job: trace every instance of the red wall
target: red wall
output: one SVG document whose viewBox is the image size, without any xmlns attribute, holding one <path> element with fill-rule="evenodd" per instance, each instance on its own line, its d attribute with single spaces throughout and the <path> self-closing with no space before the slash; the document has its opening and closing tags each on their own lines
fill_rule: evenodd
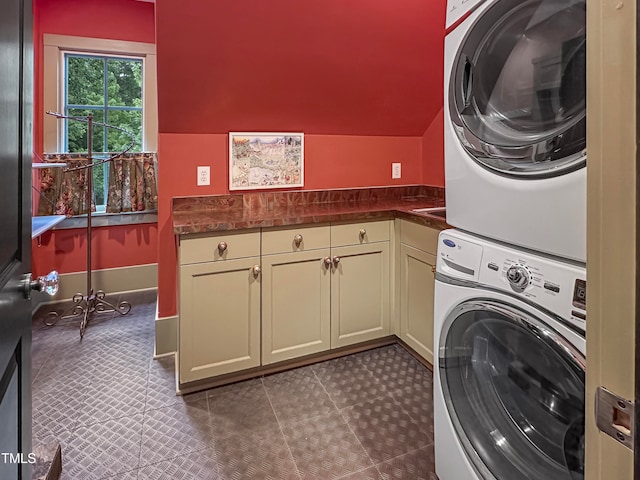
<svg viewBox="0 0 640 480">
<path fill-rule="evenodd" d="M 128 0 L 33 0 L 34 25 L 34 151 L 41 155 L 43 151 L 43 33 L 155 43 L 154 5 L 150 3 Z M 136 225 L 94 229 L 94 269 L 110 268 L 157 262 L 157 226 L 153 224 Z M 41 276 L 55 267 L 61 274 L 85 270 L 86 254 L 86 236 L 83 228 L 49 232 L 42 236 L 40 247 L 34 242 L 32 252 L 33 271 Z"/>
<path fill-rule="evenodd" d="M 426 185 L 445 186 L 444 159 L 444 115 L 442 107 L 425 132 L 422 138 L 422 150 L 424 170 L 423 181 Z"/>
<path fill-rule="evenodd" d="M 177 134 L 161 133 L 159 137 L 159 161 L 160 165 L 159 188 L 161 194 L 158 219 L 159 239 L 158 269 L 159 281 L 159 316 L 170 316 L 176 314 L 176 250 L 171 215 L 171 200 L 176 196 L 206 195 L 228 193 L 228 137 L 224 134 Z M 305 189 L 323 189 L 347 187 L 360 187 L 396 184 L 420 184 L 422 177 L 421 150 L 421 137 L 381 137 L 305 135 Z M 196 169 L 197 165 L 211 165 L 211 186 L 196 186 Z M 402 180 L 391 180 L 391 162 L 402 162 Z"/>
<path fill-rule="evenodd" d="M 428 161 L 422 150 L 437 140 L 437 132 L 428 128 L 442 108 L 442 78 L 445 1 L 403 0 L 394 3 L 387 0 L 322 0 L 301 3 L 296 0 L 244 0 L 237 2 L 190 1 L 187 6 L 181 0 L 162 0 L 155 5 L 158 59 L 160 196 L 159 215 L 159 316 L 173 316 L 176 312 L 176 246 L 171 221 L 171 200 L 174 196 L 228 193 L 227 138 L 228 131 L 301 131 L 305 133 L 305 189 L 318 189 L 424 183 L 426 170 L 431 178 L 437 178 L 436 154 Z M 196 187 L 197 165 L 211 165 L 211 187 Z M 402 180 L 391 180 L 391 162 L 402 162 Z"/>
<path fill-rule="evenodd" d="M 98 270 L 125 266 L 151 264 L 157 262 L 157 226 L 149 224 L 131 225 L 94 228 L 92 232 L 92 264 L 93 270 Z M 61 273 L 80 272 L 86 270 L 87 245 L 85 231 L 76 229 L 48 231 L 40 237 L 40 242 L 34 240 L 32 245 L 33 257 L 33 270 L 38 275 L 43 275 L 54 269 Z"/>
</svg>

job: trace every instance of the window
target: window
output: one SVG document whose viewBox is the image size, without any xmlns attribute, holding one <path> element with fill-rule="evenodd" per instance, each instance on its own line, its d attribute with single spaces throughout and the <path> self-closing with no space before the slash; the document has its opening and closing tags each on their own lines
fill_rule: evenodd
<svg viewBox="0 0 640 480">
<path fill-rule="evenodd" d="M 64 53 L 64 115 L 85 117 L 92 113 L 94 121 L 92 151 L 98 159 L 101 153 L 115 152 L 126 149 L 134 140 L 133 151 L 142 151 L 143 97 L 142 93 L 143 81 L 143 59 L 111 56 L 99 56 L 70 53 Z M 74 153 L 88 151 L 86 124 L 68 120 L 64 120 L 64 151 Z M 93 169 L 93 190 L 97 211 L 103 211 L 107 196 L 108 162 Z M 132 133 L 133 139 L 123 131 L 108 128 L 100 123 L 114 125 Z"/>
<path fill-rule="evenodd" d="M 65 152 L 87 152 L 87 125 L 79 122 L 57 120 L 45 112 L 55 111 L 74 116 L 85 116 L 91 113 L 96 122 L 118 126 L 133 133 L 136 141 L 133 151 L 155 151 L 157 147 L 157 97 L 155 44 L 44 34 L 44 153 Z M 131 138 L 123 132 L 95 125 L 92 136 L 94 157 L 100 157 L 100 153 L 118 151 L 129 145 Z M 94 195 L 97 211 L 104 212 L 107 191 L 108 163 L 95 168 L 93 173 Z"/>
</svg>

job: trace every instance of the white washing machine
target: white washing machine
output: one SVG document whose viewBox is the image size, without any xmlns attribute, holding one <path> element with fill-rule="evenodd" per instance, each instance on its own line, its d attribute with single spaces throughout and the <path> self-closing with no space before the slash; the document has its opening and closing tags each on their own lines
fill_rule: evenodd
<svg viewBox="0 0 640 480">
<path fill-rule="evenodd" d="M 448 0 L 445 46 L 445 164 L 447 223 L 463 230 L 561 257 L 586 262 L 586 0 Z"/>
<path fill-rule="evenodd" d="M 573 263 L 561 263 L 548 257 L 519 250 L 454 230 L 447 230 L 440 233 L 437 255 L 434 316 L 436 353 L 434 360 L 434 412 L 436 473 L 441 480 L 584 480 L 585 357 L 585 311 L 586 293 L 585 268 Z"/>
</svg>

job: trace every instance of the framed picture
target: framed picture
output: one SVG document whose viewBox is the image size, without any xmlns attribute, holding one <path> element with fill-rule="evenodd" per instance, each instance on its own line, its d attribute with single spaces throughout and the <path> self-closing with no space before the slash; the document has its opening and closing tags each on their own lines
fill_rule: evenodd
<svg viewBox="0 0 640 480">
<path fill-rule="evenodd" d="M 243 190 L 300 187 L 304 185 L 304 133 L 229 132 L 229 190 Z"/>
</svg>

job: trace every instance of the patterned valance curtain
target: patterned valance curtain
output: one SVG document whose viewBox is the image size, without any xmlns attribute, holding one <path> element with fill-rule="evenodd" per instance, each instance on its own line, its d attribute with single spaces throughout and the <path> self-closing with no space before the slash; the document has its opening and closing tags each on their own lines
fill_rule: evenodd
<svg viewBox="0 0 640 480">
<path fill-rule="evenodd" d="M 109 163 L 108 191 L 106 213 L 132 212 L 157 210 L 158 196 L 157 191 L 156 172 L 157 158 L 155 153 L 126 153 Z M 41 196 L 38 209 L 38 215 L 60 215 L 73 216 L 87 213 L 87 203 L 85 190 L 86 180 L 86 169 L 69 172 L 64 172 L 65 168 L 43 168 L 40 172 L 40 192 Z M 45 162 L 66 163 L 70 168 L 87 165 L 86 154 L 47 154 L 44 158 Z M 91 203 L 92 212 L 96 210 L 93 199 Z"/>
<path fill-rule="evenodd" d="M 109 168 L 108 196 L 106 208 L 107 213 L 133 212 L 140 211 L 157 210 L 158 198 L 156 178 L 156 153 L 127 153 L 112 161 Z"/>
<path fill-rule="evenodd" d="M 60 215 L 73 216 L 87 213 L 87 198 L 85 190 L 87 169 L 81 169 L 70 172 L 64 172 L 64 168 L 53 167 L 40 169 L 40 199 L 38 209 L 38 215 Z M 66 163 L 68 168 L 72 168 L 87 165 L 88 161 L 86 154 L 46 154 L 44 158 L 45 163 Z M 95 212 L 95 205 L 92 199 L 91 210 Z"/>
</svg>

